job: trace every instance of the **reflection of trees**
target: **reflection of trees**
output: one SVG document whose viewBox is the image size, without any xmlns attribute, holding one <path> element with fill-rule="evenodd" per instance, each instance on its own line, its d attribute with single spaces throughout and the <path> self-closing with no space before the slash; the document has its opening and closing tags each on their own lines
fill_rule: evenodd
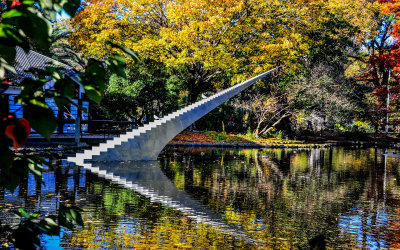
<svg viewBox="0 0 400 250">
<path fill-rule="evenodd" d="M 207 204 L 217 211 L 224 211 L 228 201 L 230 206 L 242 206 L 248 202 L 247 206 L 253 206 L 251 203 L 260 196 L 269 197 L 273 197 L 269 192 L 273 191 L 275 186 L 272 181 L 274 174 L 269 173 L 268 169 L 263 167 L 259 162 L 245 155 L 238 155 L 238 152 L 232 151 L 225 151 L 219 155 L 219 159 L 211 158 L 209 159 L 196 155 L 189 157 L 182 156 L 182 158 L 178 157 L 178 159 L 169 161 L 167 160 L 161 164 L 167 176 L 176 182 L 180 182 L 174 178 L 181 175 L 184 183 L 184 189 L 197 199 L 202 200 L 203 204 Z M 183 175 L 175 172 L 183 171 Z M 231 165 L 232 161 L 236 165 Z"/>
<path fill-rule="evenodd" d="M 372 246 L 399 248 L 400 210 L 400 189 L 399 158 L 388 158 L 386 168 L 382 149 L 366 149 L 348 150 L 344 148 L 330 148 L 299 151 L 278 149 L 262 150 L 231 150 L 197 149 L 192 152 L 177 152 L 175 156 L 160 158 L 160 164 L 163 171 L 176 185 L 213 210 L 218 212 L 229 222 L 258 239 L 264 240 L 269 248 L 281 248 L 297 246 L 307 249 L 307 240 L 322 235 L 331 247 L 361 247 L 368 248 Z M 84 209 L 85 228 L 78 229 L 74 232 L 64 234 L 65 247 L 90 248 L 126 248 L 132 245 L 136 247 L 188 247 L 207 248 L 214 243 L 217 248 L 229 245 L 243 246 L 244 243 L 209 226 L 195 223 L 185 215 L 168 207 L 155 203 L 133 191 L 116 185 L 80 168 L 69 166 L 61 161 L 55 161 L 55 172 L 44 171 L 44 177 L 48 186 L 37 185 L 31 177 L 19 191 L 30 212 L 42 207 L 48 207 L 55 212 L 59 202 L 76 204 Z M 7 203 L 7 197 L 0 189 L 0 204 Z"/>
<path fill-rule="evenodd" d="M 359 240 L 358 246 L 365 247 L 371 247 L 371 245 L 382 247 L 382 240 L 383 236 L 386 232 L 387 221 L 382 218 L 391 215 L 390 208 L 385 205 L 385 196 L 390 197 L 390 188 L 385 190 L 384 179 L 384 161 L 383 150 L 375 149 L 353 150 L 346 150 L 342 148 L 329 149 L 329 151 L 321 154 L 320 161 L 325 163 L 320 166 L 309 164 L 309 168 L 297 170 L 293 169 L 292 173 L 295 172 L 297 177 L 295 179 L 302 178 L 304 185 L 294 188 L 293 195 L 302 195 L 298 190 L 308 188 L 311 192 L 306 196 L 299 196 L 294 198 L 294 200 L 304 200 L 304 204 L 300 203 L 298 207 L 302 208 L 306 211 L 319 211 L 326 208 L 328 212 L 334 220 L 339 215 L 339 219 L 348 220 L 348 224 L 342 222 L 339 226 L 344 236 L 341 240 Z M 398 173 L 392 168 L 397 168 L 398 163 L 398 159 L 392 159 L 387 166 L 387 173 Z M 361 225 L 359 229 L 360 235 L 352 233 L 348 235 L 346 232 L 355 227 L 350 218 Z M 316 153 L 309 153 L 306 157 L 314 157 Z M 387 182 L 394 177 L 388 174 Z M 321 168 L 317 171 L 314 167 Z"/>
<path fill-rule="evenodd" d="M 391 205 L 393 206 L 394 210 L 393 215 L 394 213 L 394 217 L 389 223 L 388 229 L 389 231 L 387 235 L 385 235 L 385 239 L 389 242 L 388 247 L 392 249 L 399 249 L 400 247 L 400 199 L 398 195 L 396 199 L 391 199 Z"/>
<path fill-rule="evenodd" d="M 88 223 L 85 228 L 73 234 L 67 241 L 66 247 L 74 248 L 103 249 L 128 249 L 132 248 L 141 249 L 169 249 L 176 248 L 180 249 L 187 248 L 210 249 L 210 248 L 225 249 L 230 245 L 239 248 L 243 248 L 250 249 L 252 246 L 237 240 L 228 235 L 222 233 L 211 226 L 202 224 L 197 225 L 184 216 L 179 216 L 166 214 L 155 223 L 147 223 L 143 220 L 139 222 L 127 223 L 121 226 L 114 224 L 109 224 L 105 231 L 105 225 L 98 223 Z M 128 217 L 127 220 L 133 220 L 133 217 Z"/>
<path fill-rule="evenodd" d="M 331 246 L 363 247 L 367 248 L 374 242 L 379 242 L 384 238 L 397 237 L 398 217 L 394 218 L 388 229 L 383 228 L 382 219 L 378 216 L 385 208 L 382 202 L 392 202 L 399 195 L 393 187 L 397 187 L 399 179 L 397 169 L 398 159 L 390 160 L 387 167 L 388 172 L 386 194 L 383 179 L 384 171 L 382 151 L 373 149 L 349 150 L 342 148 L 304 150 L 303 151 L 283 150 L 279 149 L 267 151 L 248 151 L 244 152 L 232 150 L 220 151 L 213 150 L 185 153 L 177 153 L 176 156 L 163 158 L 160 162 L 162 169 L 175 184 L 203 203 L 223 215 L 228 222 L 235 224 L 256 238 L 265 240 L 268 247 L 277 248 L 294 246 L 306 247 L 309 239 L 322 235 Z M 86 239 L 92 239 L 89 245 L 98 246 L 98 241 L 105 241 L 103 246 L 122 247 L 132 244 L 136 246 L 173 246 L 177 247 L 192 246 L 208 246 L 214 241 L 221 246 L 232 239 L 208 226 L 196 225 L 180 213 L 153 203 L 131 191 L 113 185 L 105 181 L 96 180 L 94 176 L 86 175 L 86 190 L 91 208 L 85 213 L 88 227 L 72 235 L 69 241 L 71 246 Z M 360 230 L 360 238 L 348 230 L 350 219 L 359 218 Z M 114 221 L 125 220 L 129 221 L 142 218 L 131 226 L 115 224 Z M 393 240 L 393 248 L 400 244 Z"/>
<path fill-rule="evenodd" d="M 68 242 L 68 247 L 94 248 L 129 248 L 133 246 L 136 248 L 146 247 L 147 248 L 163 246 L 163 248 L 174 247 L 197 247 L 201 246 L 205 248 L 211 245 L 222 247 L 228 244 L 246 245 L 250 248 L 250 245 L 241 242 L 211 226 L 202 224 L 197 224 L 181 213 L 161 204 L 150 202 L 150 200 L 129 189 L 123 188 L 110 182 L 99 179 L 89 186 L 89 191 L 92 195 L 91 206 L 86 208 L 84 214 L 85 228 L 79 230 L 73 234 L 68 234 L 64 236 L 63 240 Z M 124 223 L 120 224 L 121 219 Z"/>
<path fill-rule="evenodd" d="M 185 173 L 193 173 L 188 180 L 186 176 L 183 182 L 190 181 L 184 185 L 185 190 L 214 209 L 224 214 L 228 221 L 239 224 L 243 229 L 252 230 L 260 237 L 267 238 L 269 243 L 276 247 L 281 246 L 289 239 L 293 240 L 289 243 L 304 247 L 307 240 L 322 234 L 329 242 L 335 240 L 335 245 L 348 244 L 354 239 L 354 235 L 343 234 L 337 239 L 339 235 L 337 217 L 350 211 L 354 208 L 355 204 L 367 204 L 362 209 L 361 223 L 367 232 L 377 239 L 381 237 L 376 229 L 368 229 L 366 222 L 376 224 L 377 218 L 377 210 L 381 208 L 378 202 L 383 202 L 383 151 L 376 149 L 347 150 L 343 148 L 332 148 L 330 149 L 316 149 L 305 151 L 282 150 L 278 149 L 264 152 L 253 151 L 251 157 L 232 151 L 227 151 L 220 155 L 218 162 L 224 161 L 223 165 L 217 164 L 211 159 L 200 159 L 194 155 L 190 161 L 184 161 L 177 156 L 174 162 L 183 163 L 180 167 L 170 168 L 172 162 L 164 161 L 163 170 L 169 172 L 169 176 L 177 176 L 180 169 L 184 169 Z M 392 161 L 389 172 L 393 172 L 392 167 L 396 165 Z M 195 173 L 200 173 L 201 177 L 198 181 Z M 263 229 L 253 230 L 258 227 Z"/>
</svg>

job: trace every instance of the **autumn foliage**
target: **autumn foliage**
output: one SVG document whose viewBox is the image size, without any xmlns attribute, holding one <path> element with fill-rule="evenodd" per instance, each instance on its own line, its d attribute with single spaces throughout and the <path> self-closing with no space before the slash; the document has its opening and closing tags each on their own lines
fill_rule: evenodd
<svg viewBox="0 0 400 250">
<path fill-rule="evenodd" d="M 17 119 L 13 117 L 11 119 L 13 120 L 10 124 L 6 126 L 5 130 L 5 134 L 10 138 L 13 140 L 13 146 L 15 151 L 16 151 L 26 142 L 31 131 L 31 127 L 29 123 L 25 118 Z"/>
<path fill-rule="evenodd" d="M 396 108 L 400 94 L 400 48 L 399 44 L 400 28 L 398 18 L 400 1 L 390 1 L 375 1 L 378 7 L 375 13 L 375 20 L 378 20 L 370 38 L 369 46 L 367 46 L 368 54 L 365 61 L 366 66 L 358 77 L 358 79 L 371 89 L 372 98 L 369 105 L 369 115 L 376 117 L 375 126 L 384 125 L 386 122 L 386 114 L 392 114 L 396 112 Z M 389 110 L 387 109 L 388 93 L 389 95 Z"/>
<path fill-rule="evenodd" d="M 392 45 L 377 49 L 379 50 L 374 54 L 370 55 L 367 61 L 367 70 L 357 78 L 363 81 L 369 86 L 373 88 L 373 94 L 377 97 L 379 101 L 379 105 L 382 109 L 386 109 L 386 104 L 388 92 L 388 85 L 390 85 L 390 92 L 391 98 L 392 103 L 397 100 L 399 93 L 399 73 L 397 67 L 399 66 L 400 56 L 397 43 Z"/>
<path fill-rule="evenodd" d="M 301 59 L 309 54 L 313 47 L 318 46 L 321 42 L 310 36 L 311 31 L 321 31 L 332 19 L 332 15 L 359 28 L 366 26 L 369 16 L 363 7 L 369 1 L 323 1 L 319 0 L 307 1 L 278 1 L 242 0 L 238 1 L 222 0 L 218 1 L 198 0 L 173 1 L 167 0 L 152 1 L 148 0 L 131 1 L 125 0 L 91 0 L 72 20 L 73 33 L 69 40 L 85 55 L 100 58 L 106 58 L 110 49 L 107 43 L 109 41 L 126 46 L 139 53 L 142 58 L 147 58 L 165 64 L 168 68 L 182 72 L 186 75 L 189 97 L 189 102 L 194 102 L 200 94 L 214 86 L 218 88 L 224 83 L 222 76 L 234 83 L 241 81 L 277 66 L 284 66 L 288 71 L 302 67 Z M 329 27 L 332 37 L 350 36 L 354 35 L 348 28 L 336 27 Z"/>
</svg>

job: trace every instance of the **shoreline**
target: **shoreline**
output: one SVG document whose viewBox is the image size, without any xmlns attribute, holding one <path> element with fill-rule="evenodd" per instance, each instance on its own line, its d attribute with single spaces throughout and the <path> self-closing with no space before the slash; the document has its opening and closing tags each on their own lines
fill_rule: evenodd
<svg viewBox="0 0 400 250">
<path fill-rule="evenodd" d="M 299 141 L 273 138 L 253 140 L 244 136 L 232 135 L 225 136 L 225 140 L 216 140 L 219 138 L 214 138 L 204 132 L 195 132 L 183 131 L 170 141 L 165 147 L 199 147 L 234 148 L 292 148 L 297 149 L 320 148 L 326 148 L 338 146 L 376 147 L 396 148 L 400 148 L 400 140 L 396 139 L 381 138 L 368 140 L 359 140 L 340 138 L 341 137 L 333 138 L 311 137 L 311 138 L 303 141 Z M 112 138 L 112 136 L 104 136 L 100 135 L 94 140 L 90 136 L 79 145 L 76 145 L 72 140 L 56 140 L 61 137 L 53 137 L 51 141 L 36 140 L 32 138 L 26 144 L 24 148 L 28 150 L 39 150 L 52 148 L 56 150 L 78 151 L 89 148 L 94 145 Z"/>
<path fill-rule="evenodd" d="M 370 147 L 381 147 L 400 148 L 400 143 L 386 143 L 378 142 L 356 141 L 341 141 L 339 142 L 330 142 L 326 143 L 322 142 L 316 143 L 291 144 L 248 144 L 242 143 L 244 144 L 224 143 L 190 143 L 192 142 L 184 143 L 170 143 L 166 145 L 169 147 L 210 147 L 243 148 L 294 148 L 298 149 L 302 148 L 306 149 L 307 148 L 325 148 L 339 146 L 347 146 Z"/>
<path fill-rule="evenodd" d="M 216 140 L 207 136 L 205 132 L 192 132 L 184 131 L 176 136 L 173 140 L 171 140 L 167 146 L 174 147 L 172 146 L 187 147 L 218 147 L 241 148 L 325 148 L 337 146 L 347 146 L 370 147 L 381 147 L 400 148 L 400 140 L 393 139 L 393 140 L 382 139 L 366 140 L 359 140 L 340 138 L 342 137 L 332 138 L 312 137 L 303 141 L 273 138 L 261 139 L 254 139 L 243 136 L 238 137 L 238 135 L 228 135 L 226 140 Z M 230 138 L 243 139 L 240 141 L 235 141 L 229 140 Z"/>
</svg>

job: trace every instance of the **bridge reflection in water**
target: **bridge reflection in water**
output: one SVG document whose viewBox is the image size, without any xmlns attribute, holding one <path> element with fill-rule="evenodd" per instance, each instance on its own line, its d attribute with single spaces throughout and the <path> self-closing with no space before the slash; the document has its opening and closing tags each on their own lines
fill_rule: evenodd
<svg viewBox="0 0 400 250">
<path fill-rule="evenodd" d="M 131 246 L 147 248 L 189 247 L 194 248 L 236 248 L 240 245 L 256 249 L 247 233 L 254 239 L 260 239 L 262 245 L 272 249 L 288 247 L 310 249 L 309 240 L 322 238 L 330 248 L 378 248 L 400 249 L 400 158 L 383 155 L 386 150 L 374 148 L 354 149 L 335 147 L 336 148 L 302 150 L 288 149 L 249 150 L 181 148 L 160 156 L 158 163 L 148 161 L 145 165 L 129 162 L 87 162 L 84 169 L 62 160 L 55 160 L 53 170 L 45 170 L 43 175 L 46 185 L 42 185 L 31 176 L 22 182 L 13 195 L 0 188 L 0 219 L 17 223 L 20 219 L 12 217 L 14 210 L 24 206 L 30 214 L 39 210 L 53 215 L 61 205 L 67 203 L 83 208 L 85 227 L 77 227 L 73 232 L 67 232 L 47 245 L 66 246 L 72 248 L 127 248 Z M 243 237 L 249 243 L 243 244 Z"/>
<path fill-rule="evenodd" d="M 186 193 L 175 186 L 167 176 L 162 171 L 157 161 L 94 161 L 90 163 L 85 163 L 85 168 L 96 174 L 109 180 L 132 190 L 150 199 L 151 202 L 157 202 L 171 207 L 183 213 L 196 222 L 211 225 L 222 232 L 235 237 L 247 243 L 256 244 L 262 244 L 262 242 L 254 240 L 248 235 L 232 225 L 223 222 L 219 216 L 198 201 L 192 198 Z"/>
</svg>

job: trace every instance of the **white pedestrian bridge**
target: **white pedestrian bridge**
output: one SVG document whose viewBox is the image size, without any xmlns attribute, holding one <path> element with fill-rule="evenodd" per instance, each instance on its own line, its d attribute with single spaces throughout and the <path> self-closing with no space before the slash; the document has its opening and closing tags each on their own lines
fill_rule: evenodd
<svg viewBox="0 0 400 250">
<path fill-rule="evenodd" d="M 153 202 L 158 202 L 180 211 L 197 222 L 211 225 L 225 233 L 232 235 L 249 243 L 257 244 L 261 243 L 252 239 L 249 235 L 233 226 L 223 222 L 218 215 L 174 185 L 162 171 L 156 161 L 159 154 L 172 138 L 196 121 L 229 99 L 277 69 L 276 68 L 236 85 L 170 114 L 160 119 L 116 137 L 72 157 L 66 159 L 88 170 L 127 188 L 131 189 L 148 198 Z"/>
<path fill-rule="evenodd" d="M 70 162 L 73 162 L 78 165 L 82 165 L 86 162 L 91 160 L 96 161 L 121 161 L 125 160 L 134 161 L 146 161 L 157 160 L 158 155 L 169 142 L 179 133 L 199 119 L 214 109 L 256 82 L 261 79 L 270 74 L 278 68 L 275 68 L 239 84 L 233 86 L 207 98 L 203 99 L 180 110 L 174 112 L 162 118 L 138 128 L 116 137 L 73 156 L 66 159 Z"/>
</svg>

